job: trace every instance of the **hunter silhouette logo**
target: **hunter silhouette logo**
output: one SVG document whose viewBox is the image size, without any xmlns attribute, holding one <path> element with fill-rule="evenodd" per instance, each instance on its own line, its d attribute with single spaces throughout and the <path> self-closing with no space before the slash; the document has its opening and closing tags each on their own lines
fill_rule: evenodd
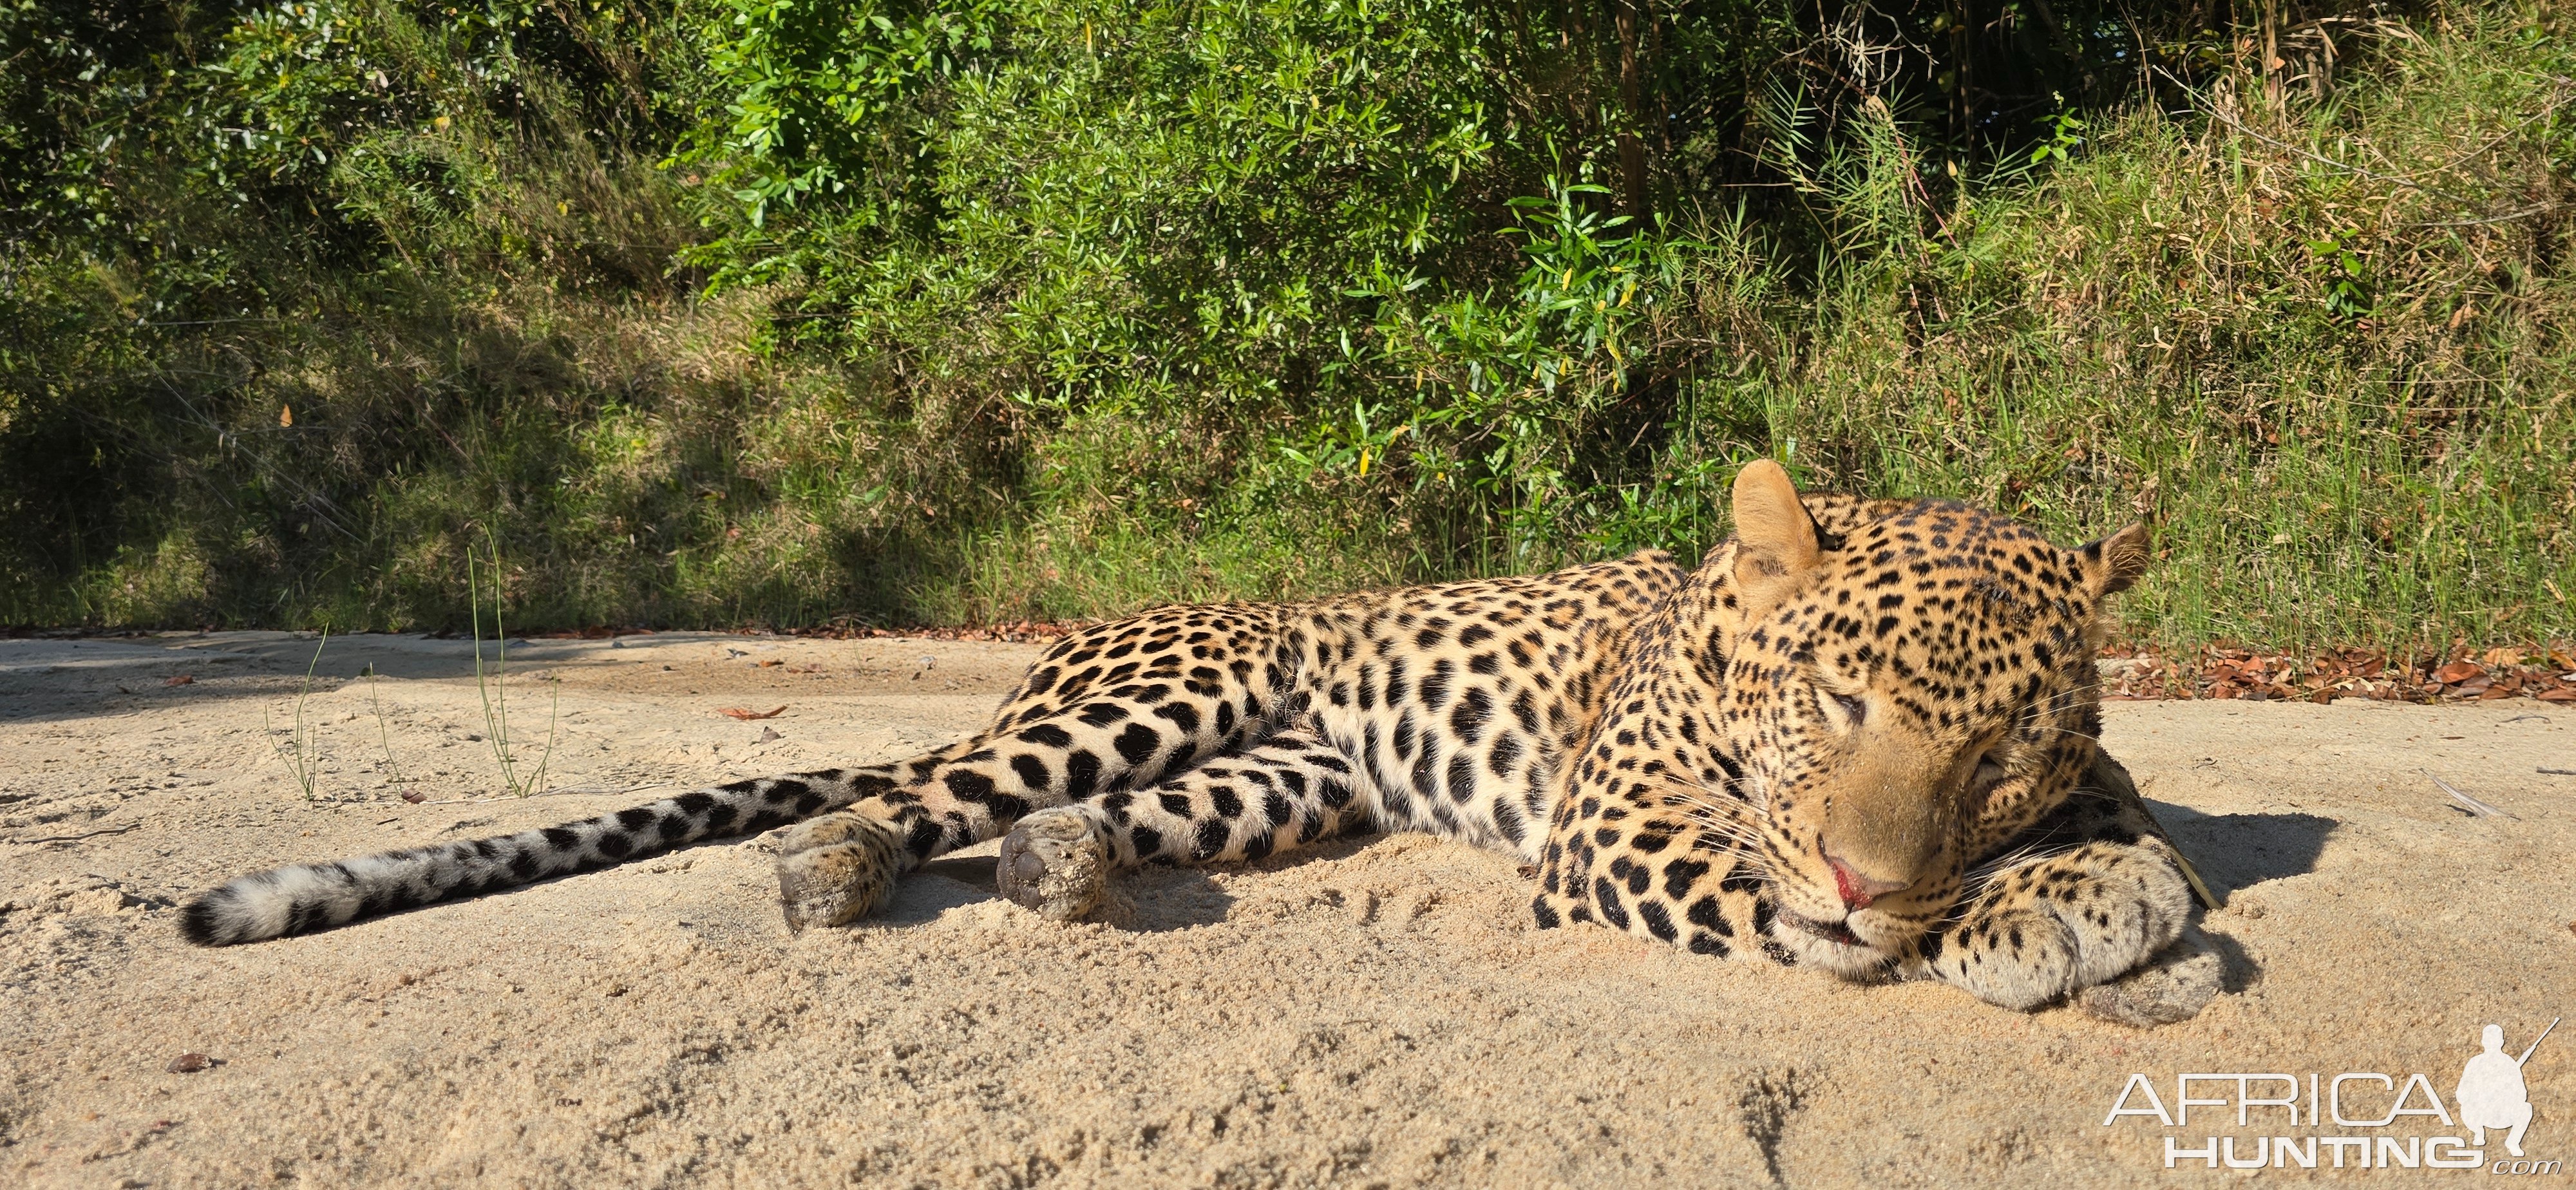
<svg viewBox="0 0 2576 1190">
<path fill-rule="evenodd" d="M 2525 1156 L 2521 1142 L 2534 1115 L 2521 1070 L 2559 1020 L 2555 1018 L 2518 1058 L 2503 1053 L 2503 1028 L 2491 1023 L 2482 1029 L 2482 1052 L 2470 1059 L 2462 1070 L 2454 1097 L 2460 1107 L 2460 1123 L 2472 1130 L 2472 1144 L 2484 1146 L 2488 1129 L 2508 1130 L 2504 1145 L 2513 1158 Z"/>
<path fill-rule="evenodd" d="M 2396 1072 L 2185 1072 L 2172 1077 L 2170 1099 L 2145 1072 L 2130 1074 L 2101 1123 L 2114 1128 L 2131 1119 L 2162 1126 L 2162 1166 L 2201 1163 L 2212 1169 L 2300 1168 L 2369 1169 L 2484 1169 L 2493 1174 L 2565 1176 L 2563 1160 L 2528 1158 L 2523 1143 L 2536 1116 L 2524 1070 L 2559 1022 L 2555 1017 L 2517 1054 L 2506 1049 L 2504 1027 L 2487 1023 L 2480 1032 L 2480 1050 L 2465 1061 L 2447 1104 L 2429 1074 Z M 2501 1132 L 2501 1157 L 2487 1148 L 2489 1132 Z"/>
</svg>

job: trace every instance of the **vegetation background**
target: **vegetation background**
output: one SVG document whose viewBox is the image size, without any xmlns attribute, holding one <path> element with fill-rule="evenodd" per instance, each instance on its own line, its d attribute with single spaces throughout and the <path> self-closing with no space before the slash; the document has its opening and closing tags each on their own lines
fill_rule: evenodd
<svg viewBox="0 0 2576 1190">
<path fill-rule="evenodd" d="M 2365 8 L 2244 0 L 1369 0 L 0 0 L 0 624 L 463 628 L 468 548 L 498 547 L 516 626 L 918 624 L 1103 616 L 1161 601 L 1270 596 L 1546 567 L 1655 544 L 1690 559 L 1726 531 L 1722 493 L 1734 466 L 1773 456 L 1816 487 L 1962 497 L 2015 512 L 2068 542 L 2151 518 L 2161 562 L 2124 608 L 2134 638 L 2179 647 L 2225 639 L 2429 650 L 2576 636 L 2576 279 L 2576 44 L 2567 7 L 2517 0 Z"/>
</svg>

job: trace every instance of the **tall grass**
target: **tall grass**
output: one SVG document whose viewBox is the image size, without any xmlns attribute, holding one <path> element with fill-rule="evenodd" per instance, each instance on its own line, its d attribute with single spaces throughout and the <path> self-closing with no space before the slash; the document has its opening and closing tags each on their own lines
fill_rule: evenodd
<svg viewBox="0 0 2576 1190">
<path fill-rule="evenodd" d="M 169 95 L 164 113 L 215 95 L 230 127 L 275 129 L 184 170 L 196 140 L 83 140 L 80 197 L 14 211 L 0 256 L 0 622 L 464 628 L 480 600 L 462 562 L 480 542 L 508 555 L 511 616 L 531 631 L 578 625 L 907 624 L 1103 616 L 1166 600 L 1287 597 L 1365 585 L 1524 570 L 1655 544 L 1692 558 L 1726 531 L 1725 481 L 1744 460 L 1780 457 L 1809 485 L 1976 499 L 2075 539 L 2150 519 L 2160 563 L 2123 606 L 2139 639 L 2400 646 L 2570 638 L 2576 547 L 2576 299 L 2566 278 L 2576 162 L 2576 43 L 2559 8 L 2506 2 L 2439 7 L 2409 22 L 2325 13 L 2275 32 L 2285 64 L 2265 70 L 2249 33 L 2156 46 L 2151 84 L 2108 104 L 2016 113 L 2028 135 L 1965 141 L 1893 72 L 1829 95 L 1838 67 L 1747 71 L 1699 81 L 1641 204 L 1608 84 L 1578 60 L 1478 46 L 1558 44 L 1562 30 L 1498 31 L 1474 5 L 1391 32 L 1356 9 L 1153 10 L 1092 39 L 1081 3 L 1022 3 L 1007 36 L 911 62 L 840 165 L 739 147 L 813 114 L 750 109 L 705 76 L 709 9 L 608 4 L 553 25 L 425 21 L 401 3 L 334 1 L 364 19 L 331 26 L 225 13 L 183 52 L 274 88 Z M 1864 61 L 1869 29 L 1843 24 L 1796 61 Z"/>
<path fill-rule="evenodd" d="M 2558 16 L 2543 9 L 2456 10 L 2423 27 L 2379 26 L 2369 72 L 2271 98 L 2250 73 L 2175 97 L 2179 111 L 2132 110 L 2045 176 L 1968 193 L 1917 240 L 1900 233 L 1825 287 L 1804 340 L 1783 352 L 1792 415 L 1776 428 L 1821 477 L 1877 491 L 1949 492 L 2014 511 L 2071 535 L 2146 516 L 2159 534 L 2158 566 L 2124 605 L 2134 630 L 2171 644 L 2229 637 L 2287 644 L 2537 640 L 2576 632 L 2564 595 L 2576 582 L 2576 289 L 2563 274 L 2576 150 L 2576 66 Z"/>
<path fill-rule="evenodd" d="M 497 547 L 487 539 L 480 583 L 477 579 L 477 559 L 470 549 L 466 555 L 469 592 L 469 619 L 473 640 L 473 669 L 485 727 L 485 740 L 493 753 L 505 790 L 515 797 L 535 796 L 545 791 L 550 762 L 554 758 L 561 688 L 554 682 L 546 741 L 533 768 L 527 765 L 524 732 L 514 739 L 507 698 L 509 692 L 507 660 L 508 634 L 504 623 L 503 566 Z M 484 582 L 489 582 L 489 601 L 495 659 L 487 669 L 483 651 Z"/>
<path fill-rule="evenodd" d="M 306 708 L 319 659 L 327 643 L 329 632 L 327 627 L 322 631 L 293 705 L 288 738 L 283 742 L 275 740 L 276 728 L 267 711 L 263 709 L 263 724 L 271 738 L 271 744 L 288 767 L 304 799 L 309 802 L 317 799 L 320 757 L 317 726 L 308 720 Z"/>
</svg>

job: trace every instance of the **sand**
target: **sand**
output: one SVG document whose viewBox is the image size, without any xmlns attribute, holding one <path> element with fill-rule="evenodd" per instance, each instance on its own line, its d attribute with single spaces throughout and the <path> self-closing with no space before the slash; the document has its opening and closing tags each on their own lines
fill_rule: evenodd
<svg viewBox="0 0 2576 1190">
<path fill-rule="evenodd" d="M 2571 794 L 2576 711 L 2518 700 L 2451 706 L 2133 701 L 2108 708 L 2108 741 L 2228 905 L 2204 923 L 2229 960 L 2231 989 L 2195 1021 L 2140 1032 L 2065 1009 L 2006 1013 L 1939 985 L 1850 986 L 1805 972 L 1702 959 L 1598 929 L 1533 930 L 1512 859 L 1417 836 L 1376 836 L 1245 867 L 1135 873 L 1105 921 L 1055 927 L 993 896 L 989 845 L 910 879 L 884 919 L 790 938 L 778 920 L 768 840 L 740 840 L 318 935 L 214 951 L 178 941 L 175 904 L 244 870 L 540 825 L 738 776 L 896 757 L 980 723 L 1034 646 L 691 635 L 535 643 L 511 650 L 511 728 L 541 738 L 558 691 L 553 795 L 502 798 L 465 643 L 379 636 L 331 641 L 304 713 L 320 764 L 308 802 L 279 755 L 313 641 L 277 633 L 0 642 L 0 1169 L 0 1185 L 728 1185 L 2122 1185 L 2211 1174 L 2161 1171 L 2166 1138 L 2296 1131 L 2201 1108 L 2181 1127 L 2105 1115 L 2131 1073 L 2147 1073 L 2168 1100 L 2179 1072 L 2423 1072 L 2445 1097 L 2491 1021 L 2517 1052 L 2549 1018 L 2576 1008 Z M 2533 1158 L 2576 1158 L 2576 1021 L 2523 1068 L 2539 1114 L 2524 1147 Z M 2437 776 L 2511 817 L 2455 810 Z M 396 783 L 362 667 L 375 665 Z M 2428 1175 L 2397 1169 L 2343 1175 L 2395 1186 Z M 778 718 L 741 723 L 717 711 L 777 707 Z M 2458 1133 L 2411 1117 L 2391 1135 Z"/>
</svg>

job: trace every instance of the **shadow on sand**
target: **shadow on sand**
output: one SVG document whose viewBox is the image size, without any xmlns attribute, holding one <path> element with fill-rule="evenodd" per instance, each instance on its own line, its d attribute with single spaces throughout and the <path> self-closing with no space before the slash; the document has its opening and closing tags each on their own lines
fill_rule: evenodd
<svg viewBox="0 0 2576 1190">
<path fill-rule="evenodd" d="M 2336 820 L 2314 814 L 2206 814 L 2178 805 L 2150 800 L 2146 803 L 2223 906 L 2239 892 L 2268 881 L 2306 874 L 2313 870 L 2329 837 L 2339 825 Z M 2224 991 L 2242 992 L 2259 978 L 2259 967 L 2239 941 L 2222 931 L 2204 928 L 2204 933 L 2224 965 Z"/>
<path fill-rule="evenodd" d="M 1108 901 L 1091 918 L 1123 931 L 1151 934 L 1224 922 L 1236 900 L 1213 876 L 1231 872 L 1270 871 L 1303 863 L 1343 858 L 1388 838 L 1384 834 L 1366 833 L 1325 841 L 1292 853 L 1246 864 L 1227 864 L 1207 869 L 1158 864 L 1116 874 Z M 949 909 L 999 899 L 994 856 L 953 856 L 929 862 L 902 880 L 889 907 L 870 921 L 896 926 L 926 923 Z"/>
</svg>

